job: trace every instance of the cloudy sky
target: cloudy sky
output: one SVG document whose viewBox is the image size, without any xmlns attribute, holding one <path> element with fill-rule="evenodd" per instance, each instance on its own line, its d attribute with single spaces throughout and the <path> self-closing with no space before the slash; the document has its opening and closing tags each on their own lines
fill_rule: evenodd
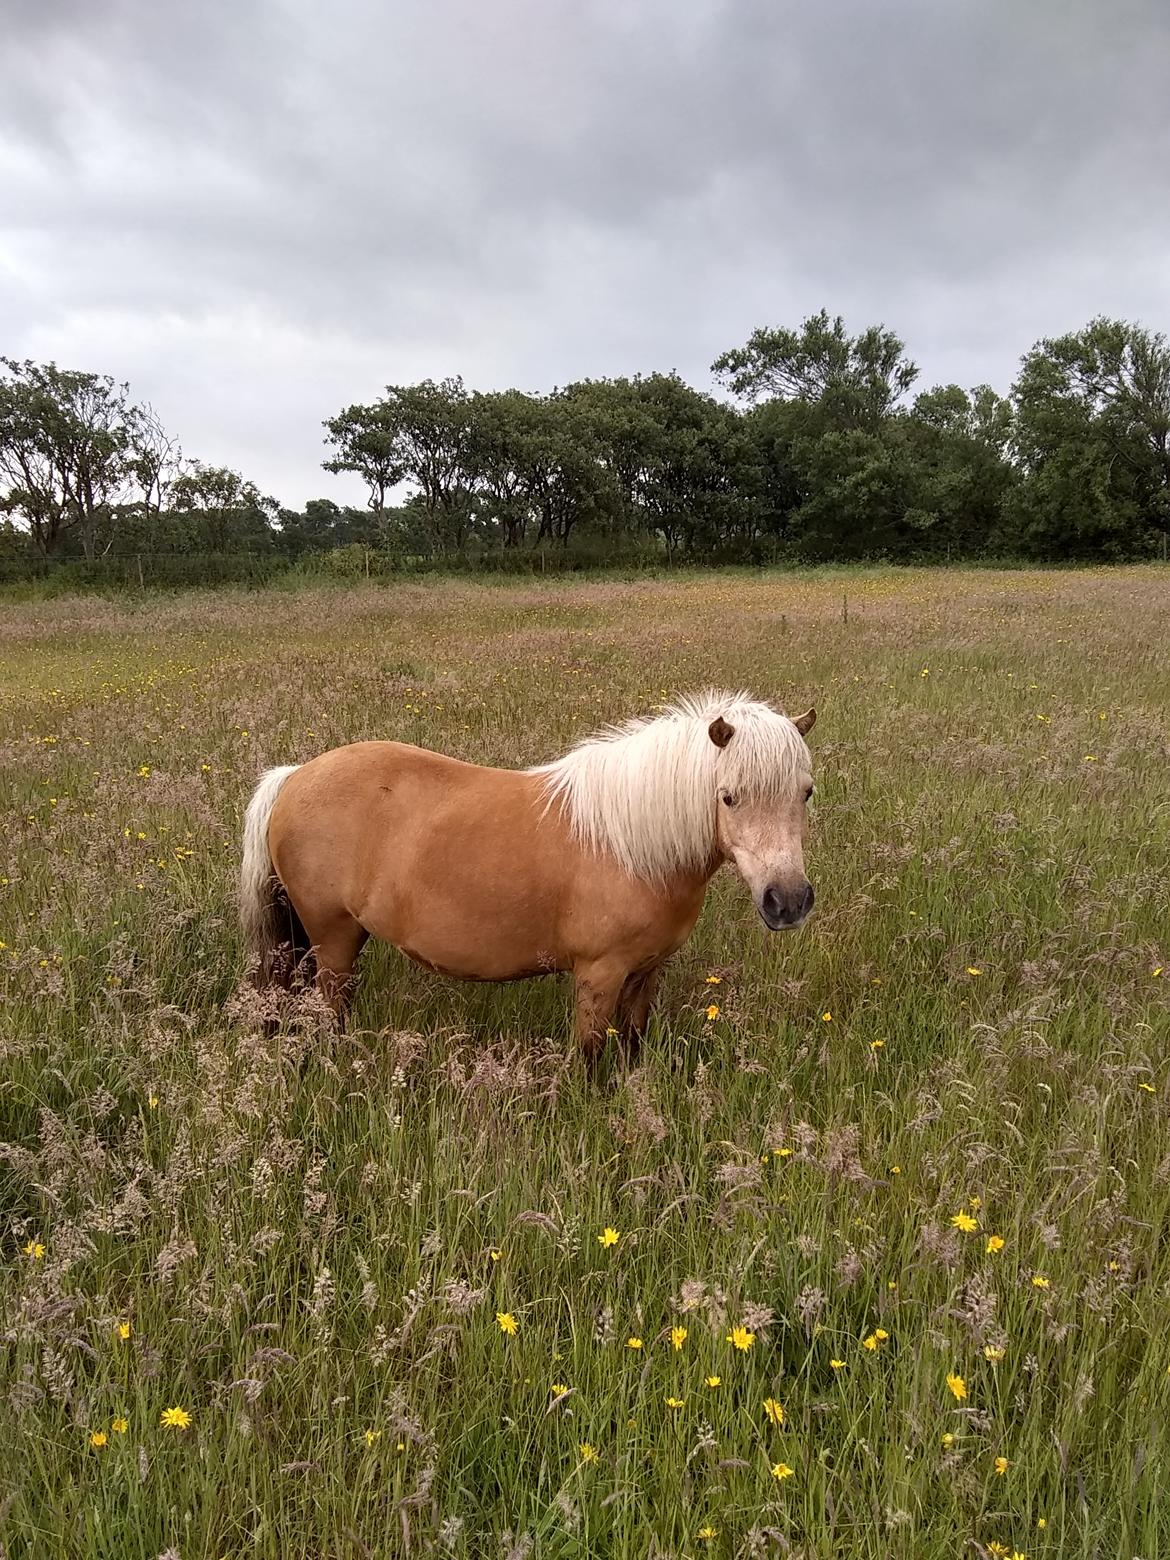
<svg viewBox="0 0 1170 1560">
<path fill-rule="evenodd" d="M 390 383 L 460 372 L 471 386 L 544 389 L 572 378 L 671 368 L 707 387 L 711 360 L 761 324 L 793 324 L 824 304 L 857 328 L 879 320 L 901 332 L 924 382 L 1008 383 L 1030 342 L 1108 312 L 1170 330 L 1170 2 L 1160 0 L 318 0 L 0 0 L 0 353 L 112 373 L 153 405 L 190 455 L 236 467 L 288 503 L 347 491 L 321 469 L 321 419 Z"/>
</svg>

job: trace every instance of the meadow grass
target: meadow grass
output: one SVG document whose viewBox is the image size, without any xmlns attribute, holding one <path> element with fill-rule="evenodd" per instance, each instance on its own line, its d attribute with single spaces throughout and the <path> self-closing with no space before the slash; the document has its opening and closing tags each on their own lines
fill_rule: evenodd
<svg viewBox="0 0 1170 1560">
<path fill-rule="evenodd" d="M 1156 1556 L 1170 1553 L 1166 1417 L 1170 1408 L 1170 1000 L 1169 577 L 1137 569 L 1078 573 L 884 571 L 505 586 L 467 583 L 9 604 L 0 610 L 0 776 L 6 824 L 0 866 L 0 1548 L 15 1557 L 690 1556 Z M 732 874 L 719 875 L 695 937 L 674 962 L 638 1069 L 588 1081 L 570 1049 L 564 984 L 446 985 L 387 949 L 368 949 L 351 1032 L 331 1036 L 311 1001 L 269 1040 L 240 981 L 232 887 L 242 806 L 259 771 L 359 737 L 395 737 L 497 765 L 543 762 L 596 726 L 712 682 L 819 712 L 811 867 L 819 911 L 803 932 L 770 938 Z"/>
</svg>

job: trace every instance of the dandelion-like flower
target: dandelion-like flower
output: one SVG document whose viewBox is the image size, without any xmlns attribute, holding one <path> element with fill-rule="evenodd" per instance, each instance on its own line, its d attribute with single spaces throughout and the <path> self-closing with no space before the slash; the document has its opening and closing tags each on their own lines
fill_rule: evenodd
<svg viewBox="0 0 1170 1560">
<path fill-rule="evenodd" d="M 596 1447 L 591 1443 L 586 1441 L 579 1444 L 579 1454 L 583 1463 L 589 1463 L 597 1459 L 598 1455 Z"/>
<path fill-rule="evenodd" d="M 711 1003 L 706 1010 L 706 1017 L 708 1021 L 713 1021 L 719 1017 L 720 1010 L 717 1004 Z"/>
<path fill-rule="evenodd" d="M 714 986 L 722 983 L 722 977 L 716 974 L 708 974 L 705 979 L 706 984 Z"/>
<path fill-rule="evenodd" d="M 846 1361 L 841 1359 L 831 1358 L 829 1362 L 831 1368 L 836 1371 L 846 1368 Z"/>
<path fill-rule="evenodd" d="M 665 1400 L 666 1406 L 675 1411 L 679 1410 L 685 1406 L 685 1400 L 680 1399 L 669 1395 Z"/>
<path fill-rule="evenodd" d="M 111 1423 L 111 1429 L 114 1434 L 126 1434 L 129 1428 L 128 1421 L 125 1417 L 120 1416 L 113 1419 Z"/>
<path fill-rule="evenodd" d="M 953 1373 L 947 1375 L 946 1384 L 957 1401 L 963 1401 L 967 1396 L 967 1387 L 963 1377 Z"/>
<path fill-rule="evenodd" d="M 1046 1276 L 1037 1273 L 1033 1275 L 1031 1282 L 1032 1286 L 1041 1289 L 1046 1289 L 1050 1287 L 1050 1281 Z"/>
<path fill-rule="evenodd" d="M 825 1010 L 821 1015 L 822 1021 L 827 1023 L 832 1021 L 832 1014 L 830 1010 Z"/>
<path fill-rule="evenodd" d="M 620 1239 L 620 1232 L 611 1227 L 607 1226 L 597 1237 L 599 1243 L 605 1248 L 609 1248 L 617 1245 Z"/>
<path fill-rule="evenodd" d="M 675 1326 L 671 1329 L 671 1341 L 673 1348 L 676 1352 L 681 1351 L 689 1334 L 685 1327 Z"/>
<path fill-rule="evenodd" d="M 997 1476 L 1004 1476 L 1008 1470 L 1009 1462 L 1007 1458 L 1003 1456 L 997 1456 L 994 1460 L 994 1471 Z"/>
<path fill-rule="evenodd" d="M 1005 1357 L 1005 1350 L 1001 1347 L 993 1346 L 989 1344 L 984 1346 L 983 1352 L 984 1358 L 996 1364 Z"/>
<path fill-rule="evenodd" d="M 779 1462 L 771 1466 L 771 1476 L 779 1481 L 793 1476 L 795 1470 L 785 1463 Z"/>
<path fill-rule="evenodd" d="M 734 1327 L 727 1336 L 727 1340 L 740 1352 L 748 1352 L 753 1346 L 756 1335 L 741 1324 Z"/>
<path fill-rule="evenodd" d="M 496 1321 L 501 1332 L 507 1336 L 515 1336 L 518 1331 L 518 1321 L 511 1312 L 496 1312 Z"/>
<path fill-rule="evenodd" d="M 29 1256 L 35 1261 L 42 1260 L 45 1254 L 46 1247 L 41 1241 L 29 1240 L 23 1248 L 25 1255 Z"/>
<path fill-rule="evenodd" d="M 1004 1249 L 1005 1243 L 1004 1239 L 1000 1235 L 993 1234 L 988 1237 L 986 1244 L 986 1250 L 987 1254 L 996 1254 Z"/>
<path fill-rule="evenodd" d="M 709 1375 L 704 1378 L 705 1384 L 708 1388 L 713 1390 L 719 1388 L 722 1384 L 722 1378 L 717 1375 Z"/>
<path fill-rule="evenodd" d="M 768 1397 L 763 1402 L 763 1408 L 772 1425 L 781 1426 L 785 1423 L 785 1411 L 782 1405 L 774 1398 Z"/>
<path fill-rule="evenodd" d="M 108 1440 L 107 1432 L 101 1431 L 96 1431 L 90 1434 L 89 1441 L 90 1446 L 96 1449 L 101 1449 L 107 1446 Z"/>
<path fill-rule="evenodd" d="M 161 1415 L 160 1424 L 164 1427 L 171 1429 L 186 1430 L 192 1422 L 191 1414 L 181 1406 L 174 1406 L 164 1410 Z"/>
<path fill-rule="evenodd" d="M 971 1233 L 976 1231 L 978 1227 L 977 1221 L 972 1215 L 965 1211 L 960 1211 L 951 1217 L 950 1222 L 953 1227 L 965 1233 Z"/>
<path fill-rule="evenodd" d="M 560 1382 L 554 1382 L 550 1384 L 550 1391 L 555 1396 L 559 1396 L 567 1393 L 570 1389 L 567 1383 Z"/>
<path fill-rule="evenodd" d="M 700 1541 L 709 1542 L 718 1537 L 718 1530 L 712 1524 L 707 1524 L 699 1529 L 696 1536 Z"/>
<path fill-rule="evenodd" d="M 124 1321 L 117 1324 L 116 1335 L 119 1340 L 124 1342 L 130 1340 L 132 1329 L 130 1321 Z"/>
<path fill-rule="evenodd" d="M 364 1437 L 367 1447 L 372 1447 L 382 1435 L 381 1429 L 367 1428 L 364 1433 Z"/>
<path fill-rule="evenodd" d="M 626 1347 L 631 1350 L 641 1350 L 643 1347 L 643 1341 L 640 1337 L 632 1336 L 627 1339 Z"/>
<path fill-rule="evenodd" d="M 954 1444 L 955 1438 L 954 1434 L 948 1431 L 943 1433 L 941 1437 L 941 1443 L 944 1448 L 949 1448 Z"/>
</svg>

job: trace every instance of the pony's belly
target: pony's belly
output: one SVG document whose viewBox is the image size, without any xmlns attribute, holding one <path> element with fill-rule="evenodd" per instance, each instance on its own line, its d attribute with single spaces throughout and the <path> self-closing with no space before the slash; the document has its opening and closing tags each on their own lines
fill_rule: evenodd
<svg viewBox="0 0 1170 1560">
<path fill-rule="evenodd" d="M 445 956 L 432 955 L 404 943 L 397 943 L 400 950 L 418 964 L 442 976 L 455 979 L 485 982 L 503 982 L 537 977 L 558 972 L 566 966 L 550 957 L 526 961 L 514 959 L 492 959 L 481 956 L 470 957 L 453 952 L 445 952 Z"/>
</svg>

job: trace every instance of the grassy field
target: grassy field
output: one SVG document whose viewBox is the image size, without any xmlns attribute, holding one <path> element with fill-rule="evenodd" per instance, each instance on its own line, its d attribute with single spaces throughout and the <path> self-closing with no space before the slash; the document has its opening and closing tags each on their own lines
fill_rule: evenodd
<svg viewBox="0 0 1170 1560">
<path fill-rule="evenodd" d="M 464 584 L 19 604 L 0 607 L 0 1339 L 0 1550 L 16 1557 L 613 1557 L 1170 1556 L 1170 1072 L 1170 727 L 1170 575 L 1136 569 L 1101 573 L 881 572 L 510 586 Z M 817 796 L 809 861 L 819 911 L 803 932 L 770 938 L 732 875 L 717 878 L 695 937 L 674 963 L 640 1069 L 589 1083 L 568 1048 L 567 989 L 556 981 L 485 987 L 443 984 L 386 949 L 368 950 L 352 1032 L 338 1040 L 306 1013 L 269 1041 L 243 994 L 232 900 L 241 807 L 260 769 L 354 739 L 389 735 L 486 762 L 521 766 L 554 756 L 595 725 L 707 683 L 747 687 L 794 710 L 816 702 Z"/>
</svg>

